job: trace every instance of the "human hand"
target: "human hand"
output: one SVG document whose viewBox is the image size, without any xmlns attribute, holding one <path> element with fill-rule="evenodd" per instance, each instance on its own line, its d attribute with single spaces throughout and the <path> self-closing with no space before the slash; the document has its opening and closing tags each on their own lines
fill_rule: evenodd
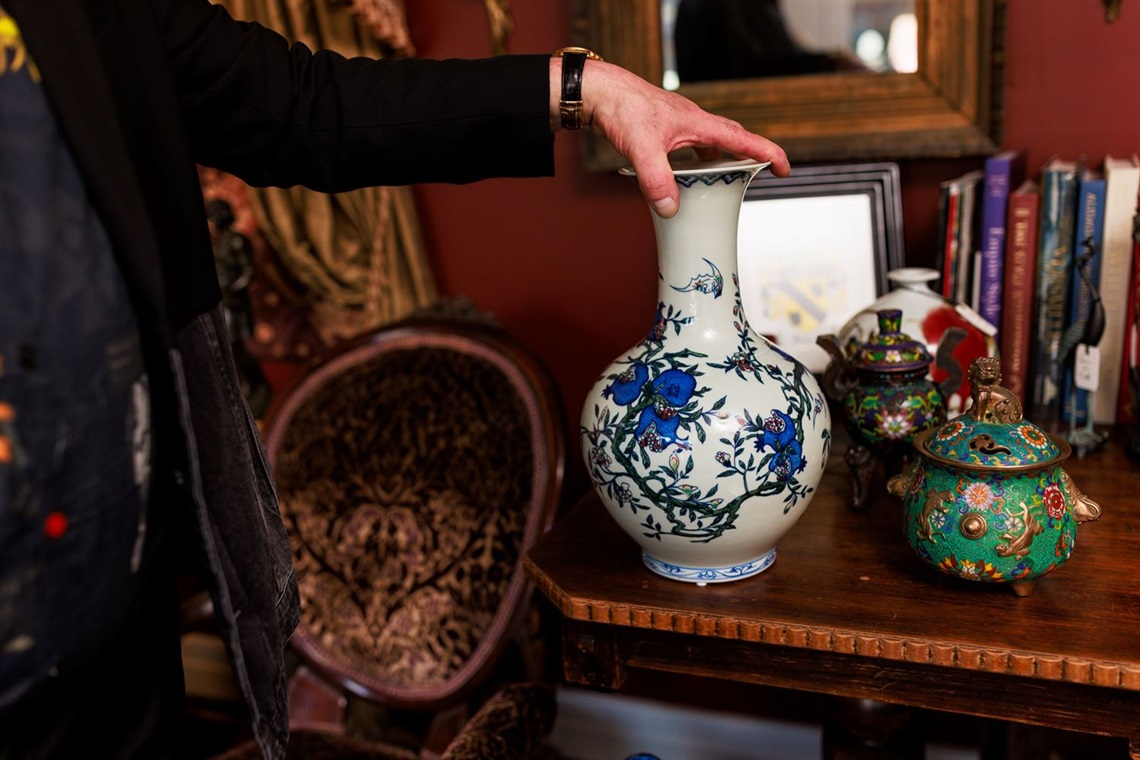
<svg viewBox="0 0 1140 760">
<path fill-rule="evenodd" d="M 582 81 L 583 123 L 606 137 L 616 150 L 631 163 L 641 190 L 657 214 L 663 218 L 675 216 L 679 203 L 679 192 L 669 164 L 668 153 L 692 147 L 701 159 L 714 159 L 723 151 L 735 157 L 771 162 L 770 170 L 777 176 L 789 176 L 790 168 L 786 154 L 778 145 L 745 129 L 737 122 L 706 112 L 687 98 L 655 86 L 625 69 L 605 62 L 589 60 L 585 66 Z M 561 58 L 554 56 L 551 65 L 552 123 L 557 123 L 559 93 L 561 86 Z"/>
</svg>

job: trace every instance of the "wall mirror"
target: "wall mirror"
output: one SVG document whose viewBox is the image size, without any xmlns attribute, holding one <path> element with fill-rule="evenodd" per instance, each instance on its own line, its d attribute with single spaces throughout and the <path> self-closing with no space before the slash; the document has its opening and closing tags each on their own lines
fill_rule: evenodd
<svg viewBox="0 0 1140 760">
<path fill-rule="evenodd" d="M 574 0 L 575 40 L 654 83 L 680 92 L 710 111 L 732 118 L 781 144 L 794 162 L 980 155 L 996 150 L 1001 140 L 1001 68 L 1006 0 Z M 793 61 L 750 68 L 737 45 L 724 42 L 750 28 L 772 49 L 793 44 Z M 590 136 L 583 146 L 587 168 L 599 171 L 616 169 L 624 160 L 600 137 Z M 762 7 L 774 16 L 767 25 L 760 17 L 739 18 L 740 6 L 750 15 Z M 720 33 L 693 28 L 712 19 L 720 25 Z M 908 41 L 895 56 L 887 54 L 900 38 Z M 772 35 L 772 28 L 782 25 L 789 34 Z"/>
</svg>

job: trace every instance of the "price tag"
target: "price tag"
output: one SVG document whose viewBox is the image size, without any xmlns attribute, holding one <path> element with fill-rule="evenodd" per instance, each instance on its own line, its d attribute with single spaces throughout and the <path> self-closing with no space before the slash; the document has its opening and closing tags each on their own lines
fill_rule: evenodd
<svg viewBox="0 0 1140 760">
<path fill-rule="evenodd" d="M 1100 352 L 1098 347 L 1085 344 L 1077 345 L 1074 372 L 1074 381 L 1077 388 L 1092 392 L 1096 391 L 1099 383 Z"/>
</svg>

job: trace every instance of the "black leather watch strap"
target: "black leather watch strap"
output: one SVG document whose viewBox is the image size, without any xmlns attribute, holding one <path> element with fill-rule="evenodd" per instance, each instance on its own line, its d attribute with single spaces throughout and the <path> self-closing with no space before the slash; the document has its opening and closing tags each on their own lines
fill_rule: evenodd
<svg viewBox="0 0 1140 760">
<path fill-rule="evenodd" d="M 562 127 L 569 130 L 580 129 L 583 125 L 582 79 L 586 59 L 602 61 L 598 55 L 584 48 L 569 47 L 556 51 L 554 55 L 560 55 L 562 59 L 561 92 L 559 105 Z"/>
</svg>

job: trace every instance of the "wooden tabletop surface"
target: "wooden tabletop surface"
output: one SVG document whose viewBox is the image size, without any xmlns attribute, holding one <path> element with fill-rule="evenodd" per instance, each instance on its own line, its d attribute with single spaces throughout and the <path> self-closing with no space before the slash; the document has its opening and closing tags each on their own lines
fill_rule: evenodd
<svg viewBox="0 0 1140 760">
<path fill-rule="evenodd" d="M 526 557 L 526 569 L 538 588 L 570 619 L 903 661 L 1140 691 L 1140 470 L 1113 441 L 1105 450 L 1064 465 L 1078 486 L 1104 509 L 1100 522 L 1081 524 L 1072 558 L 1052 574 L 1043 577 L 1032 595 L 1020 599 L 1005 585 L 974 583 L 943 575 L 923 563 L 912 552 L 903 535 L 901 502 L 887 493 L 880 477 L 867 512 L 852 512 L 846 505 L 851 486 L 840 446 L 835 447 L 819 490 L 798 524 L 779 542 L 777 560 L 770 569 L 750 579 L 701 587 L 657 576 L 642 565 L 638 545 L 615 524 L 592 491 L 567 511 Z"/>
</svg>

